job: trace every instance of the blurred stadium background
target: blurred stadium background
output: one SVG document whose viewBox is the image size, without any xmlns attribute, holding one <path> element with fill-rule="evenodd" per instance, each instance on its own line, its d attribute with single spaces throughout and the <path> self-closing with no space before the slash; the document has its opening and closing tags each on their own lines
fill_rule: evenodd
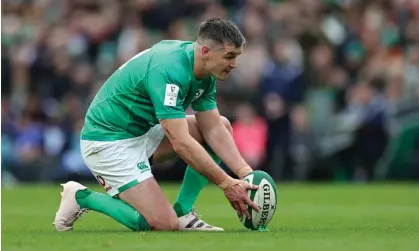
<svg viewBox="0 0 419 251">
<path fill-rule="evenodd" d="M 379 180 L 419 180 L 419 0 L 271 0 L 179 0 L 175 1 L 163 0 L 3 0 L 2 4 L 1 59 L 1 168 L 3 185 L 25 182 L 43 182 L 73 179 L 93 180 L 79 153 L 79 134 L 86 109 L 96 91 L 115 69 L 135 54 L 162 39 L 194 40 L 198 24 L 203 20 L 215 16 L 233 20 L 242 30 L 248 41 L 243 55 L 239 57 L 239 66 L 232 74 L 229 80 L 218 84 L 218 101 L 220 112 L 232 121 L 235 141 L 243 155 L 254 168 L 267 171 L 278 181 L 309 181 L 313 180 L 363 182 Z M 156 167 L 153 172 L 159 180 L 181 180 L 185 166 L 181 160 L 172 160 Z"/>
</svg>

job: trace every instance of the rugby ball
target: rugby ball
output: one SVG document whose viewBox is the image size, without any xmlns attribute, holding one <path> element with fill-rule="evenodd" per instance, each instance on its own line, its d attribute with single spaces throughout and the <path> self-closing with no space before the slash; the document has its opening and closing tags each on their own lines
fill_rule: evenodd
<svg viewBox="0 0 419 251">
<path fill-rule="evenodd" d="M 249 190 L 248 194 L 250 198 L 259 208 L 259 212 L 257 212 L 249 206 L 248 209 L 251 215 L 251 219 L 247 219 L 245 215 L 240 219 L 242 224 L 247 228 L 253 230 L 265 230 L 268 224 L 271 220 L 276 210 L 277 206 L 277 190 L 276 185 L 274 181 L 269 174 L 263 171 L 255 170 L 242 179 L 249 184 L 253 184 L 258 186 L 258 190 Z"/>
</svg>

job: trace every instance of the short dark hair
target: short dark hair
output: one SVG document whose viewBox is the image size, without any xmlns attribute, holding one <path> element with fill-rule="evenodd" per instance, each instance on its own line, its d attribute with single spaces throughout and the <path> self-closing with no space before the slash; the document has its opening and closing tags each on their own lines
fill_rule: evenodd
<svg viewBox="0 0 419 251">
<path fill-rule="evenodd" d="M 227 20 L 223 20 L 219 18 L 213 18 L 208 20 L 201 23 L 199 27 L 198 36 L 198 40 L 202 40 L 209 39 L 213 40 L 222 44 L 233 45 L 237 48 L 243 46 L 246 41 L 243 35 L 237 26 L 232 22 Z"/>
</svg>

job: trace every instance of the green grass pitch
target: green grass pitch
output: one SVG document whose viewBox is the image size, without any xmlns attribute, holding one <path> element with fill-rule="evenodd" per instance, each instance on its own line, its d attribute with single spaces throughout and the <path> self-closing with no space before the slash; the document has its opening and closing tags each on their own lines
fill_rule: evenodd
<svg viewBox="0 0 419 251">
<path fill-rule="evenodd" d="M 278 186 L 279 196 L 279 203 L 277 211 L 269 226 L 270 232 L 254 232 L 244 229 L 221 192 L 215 186 L 208 186 L 201 194 L 196 205 L 198 213 L 209 223 L 226 228 L 225 233 L 174 232 L 170 233 L 156 232 L 132 232 L 106 216 L 93 212 L 86 213 L 76 224 L 73 232 L 57 233 L 51 224 L 58 206 L 60 187 L 56 185 L 6 187 L 2 188 L 2 202 L 1 235 L 3 251 L 27 251 L 31 250 L 54 251 L 79 250 L 140 250 L 144 251 L 177 250 L 221 250 L 225 251 L 236 250 L 282 250 L 302 250 L 306 251 L 347 250 L 411 251 L 419 250 L 419 184 L 401 184 L 343 185 L 334 184 L 324 185 L 282 184 Z M 164 184 L 163 189 L 173 203 L 180 186 L 176 184 Z M 94 190 L 103 192 L 95 184 Z"/>
</svg>

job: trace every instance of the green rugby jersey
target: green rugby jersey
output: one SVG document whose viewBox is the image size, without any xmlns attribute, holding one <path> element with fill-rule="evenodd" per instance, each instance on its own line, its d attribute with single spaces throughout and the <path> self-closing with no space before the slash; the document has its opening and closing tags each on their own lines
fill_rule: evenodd
<svg viewBox="0 0 419 251">
<path fill-rule="evenodd" d="M 194 54 L 194 43 L 187 41 L 166 40 L 158 43 L 152 47 L 137 54 L 115 71 L 99 90 L 89 107 L 85 117 L 85 122 L 81 134 L 81 139 L 99 141 L 111 141 L 136 137 L 143 135 L 161 119 L 185 118 L 185 110 L 191 104 L 193 111 L 203 111 L 216 109 L 216 79 L 212 76 L 202 79 L 196 79 L 193 72 Z"/>
</svg>

